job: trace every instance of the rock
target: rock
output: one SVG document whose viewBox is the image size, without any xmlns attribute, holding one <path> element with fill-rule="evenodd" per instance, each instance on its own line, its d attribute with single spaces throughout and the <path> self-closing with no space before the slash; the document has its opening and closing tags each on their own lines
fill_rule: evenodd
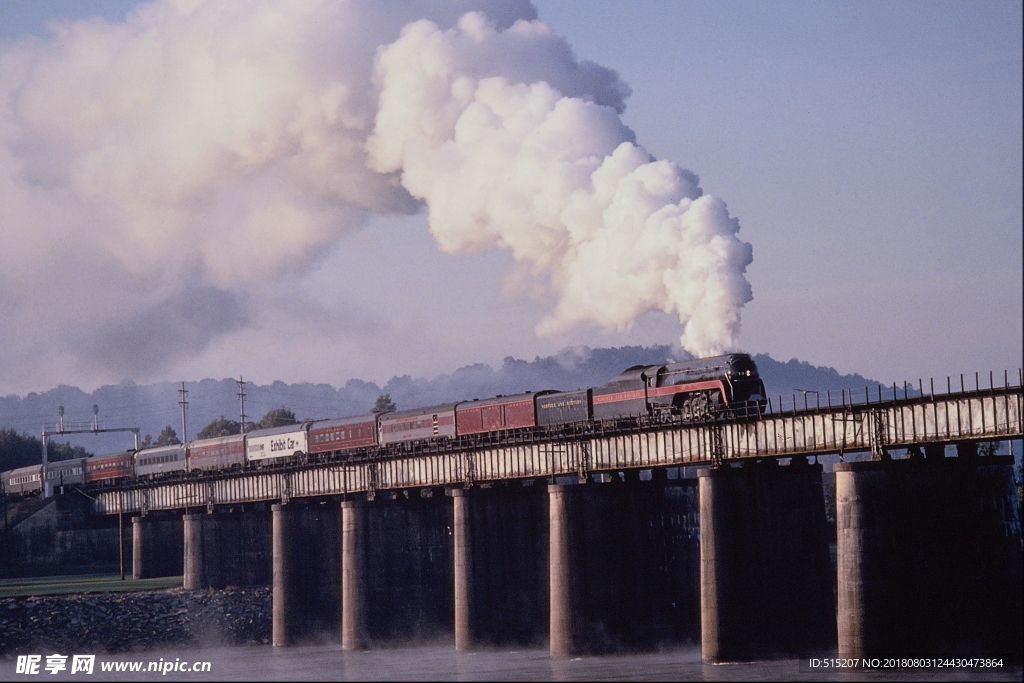
<svg viewBox="0 0 1024 683">
<path fill-rule="evenodd" d="M 130 594 L 93 594 L 52 597 L 8 598 L 0 600 L 0 655 L 37 654 L 44 650 L 61 651 L 86 650 L 114 652 L 171 645 L 194 645 L 214 639 L 229 644 L 270 641 L 272 605 L 271 590 L 268 586 L 250 589 L 205 592 L 177 590 Z"/>
</svg>

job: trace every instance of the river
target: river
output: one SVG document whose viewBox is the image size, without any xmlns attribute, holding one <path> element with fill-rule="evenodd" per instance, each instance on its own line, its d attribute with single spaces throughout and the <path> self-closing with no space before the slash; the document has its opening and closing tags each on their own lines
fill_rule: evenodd
<svg viewBox="0 0 1024 683">
<path fill-rule="evenodd" d="M 675 681 L 692 680 L 723 681 L 805 681 L 828 680 L 853 681 L 1002 681 L 1021 681 L 1021 666 L 969 671 L 943 669 L 845 672 L 809 670 L 805 661 L 786 660 L 714 665 L 702 664 L 698 647 L 686 647 L 657 653 L 576 658 L 569 660 L 552 660 L 545 649 L 459 653 L 450 644 L 351 652 L 343 652 L 338 644 L 287 648 L 264 646 L 245 646 L 141 651 L 114 655 L 96 654 L 93 673 L 71 672 L 71 656 L 67 658 L 65 670 L 52 674 L 45 669 L 49 652 L 43 653 L 37 674 L 18 673 L 16 659 L 0 660 L 0 681 L 60 680 L 109 681 L 155 680 L 170 681 L 252 681 L 275 680 L 314 681 L 350 680 L 355 681 L 476 681 Z M 179 670 L 197 663 L 209 662 L 208 671 Z M 128 668 L 138 661 L 142 671 L 103 671 L 118 666 Z M 168 672 L 147 671 L 151 661 Z M 89 653 L 56 653 L 66 655 Z"/>
</svg>

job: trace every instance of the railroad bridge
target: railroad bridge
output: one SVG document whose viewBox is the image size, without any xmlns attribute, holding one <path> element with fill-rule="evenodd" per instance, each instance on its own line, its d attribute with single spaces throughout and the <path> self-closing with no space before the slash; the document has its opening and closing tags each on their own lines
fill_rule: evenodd
<svg viewBox="0 0 1024 683">
<path fill-rule="evenodd" d="M 86 490 L 98 514 L 133 514 L 133 572 L 138 577 L 184 572 L 186 589 L 273 582 L 273 643 L 287 645 L 319 637 L 339 637 L 346 650 L 421 637 L 454 637 L 457 649 L 489 645 L 548 643 L 553 656 L 700 641 L 706 662 L 833 652 L 846 656 L 982 654 L 1021 659 L 1021 535 L 1011 456 L 978 456 L 978 443 L 1024 437 L 1024 394 L 1019 376 L 954 384 L 866 389 L 862 395 L 807 392 L 757 417 L 688 424 L 631 420 L 512 432 L 489 441 L 450 441 L 402 451 L 314 461 Z M 820 455 L 872 454 L 835 465 L 835 493 L 824 494 Z"/>
</svg>

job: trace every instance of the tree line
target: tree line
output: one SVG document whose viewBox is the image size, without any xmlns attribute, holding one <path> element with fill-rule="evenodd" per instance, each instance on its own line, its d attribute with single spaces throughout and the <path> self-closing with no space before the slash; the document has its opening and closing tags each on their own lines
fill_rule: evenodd
<svg viewBox="0 0 1024 683">
<path fill-rule="evenodd" d="M 0 429 L 0 472 L 41 463 L 42 445 L 42 438 L 18 433 L 13 429 Z M 226 419 L 223 415 L 205 426 L 197 435 L 197 439 L 211 438 L 231 435 L 254 430 L 296 424 L 298 421 L 293 411 L 284 407 L 269 410 L 258 422 L 246 422 L 243 429 L 238 421 Z M 95 455 L 81 446 L 47 440 L 48 460 L 57 461 L 88 457 Z M 139 442 L 141 448 L 148 448 L 180 444 L 181 440 L 172 426 L 168 425 L 154 438 L 148 433 Z M 388 396 L 382 405 L 392 405 Z"/>
<path fill-rule="evenodd" d="M 0 429 L 0 472 L 42 463 L 43 443 L 39 437 L 20 434 L 12 429 Z M 295 413 L 283 406 L 268 411 L 258 422 L 246 421 L 244 426 L 235 420 L 229 420 L 222 415 L 199 431 L 195 438 L 207 439 L 274 427 L 279 427 L 298 423 Z M 57 443 L 46 441 L 47 459 L 55 461 L 89 457 L 95 455 L 80 446 L 73 446 L 69 443 Z M 177 431 L 170 425 L 166 425 L 154 439 L 149 433 L 139 441 L 139 448 L 151 448 L 181 444 Z M 374 405 L 373 412 L 377 413 L 396 409 L 390 394 L 381 394 Z"/>
<path fill-rule="evenodd" d="M 269 410 L 258 422 L 253 423 L 246 421 L 243 429 L 239 421 L 227 419 L 222 415 L 204 427 L 197 435 L 197 439 L 213 438 L 234 435 L 259 429 L 265 429 L 295 424 L 299 422 L 293 411 L 284 407 Z M 375 413 L 393 411 L 396 407 L 389 394 L 383 394 L 378 397 L 371 412 Z"/>
<path fill-rule="evenodd" d="M 41 463 L 42 442 L 40 437 L 20 434 L 12 429 L 0 429 L 0 472 Z M 55 461 L 86 457 L 92 455 L 82 447 L 77 445 L 73 446 L 68 442 L 64 443 L 57 443 L 47 440 L 48 460 Z"/>
<path fill-rule="evenodd" d="M 214 438 L 234 435 L 259 429 L 263 429 L 294 424 L 298 422 L 294 412 L 287 408 L 281 407 L 270 410 L 257 422 L 246 421 L 243 429 L 239 421 L 228 419 L 222 415 L 208 424 L 198 432 L 195 438 L 200 439 Z M 155 441 L 147 434 L 141 443 L 142 448 L 181 444 L 175 429 L 168 425 L 163 429 Z"/>
</svg>

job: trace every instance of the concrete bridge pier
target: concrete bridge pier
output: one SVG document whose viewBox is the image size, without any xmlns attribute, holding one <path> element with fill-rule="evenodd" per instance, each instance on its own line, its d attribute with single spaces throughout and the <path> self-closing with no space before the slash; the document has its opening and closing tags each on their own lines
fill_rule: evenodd
<svg viewBox="0 0 1024 683">
<path fill-rule="evenodd" d="M 339 518 L 337 504 L 292 502 L 272 505 L 273 582 L 272 587 L 272 642 L 275 647 L 330 640 L 336 637 L 340 618 Z"/>
<path fill-rule="evenodd" d="M 365 571 L 366 559 L 365 537 L 366 515 L 366 501 L 343 501 L 341 509 L 341 636 L 343 649 L 349 651 L 361 649 L 367 646 L 367 630 L 365 621 L 366 581 Z"/>
<path fill-rule="evenodd" d="M 467 650 L 477 646 L 527 646 L 541 644 L 547 635 L 547 491 L 544 485 L 524 486 L 516 480 L 507 485 L 496 485 L 490 488 L 455 489 L 450 492 L 453 503 L 453 526 L 454 622 L 456 650 Z"/>
<path fill-rule="evenodd" d="M 210 514 L 185 514 L 183 520 L 184 552 L 184 572 L 183 587 L 190 590 L 221 589 L 232 586 L 270 585 L 272 577 L 271 517 L 269 511 L 257 509 L 231 512 L 217 512 Z"/>
<path fill-rule="evenodd" d="M 370 646 L 376 643 L 407 643 L 436 639 L 450 639 L 454 625 L 452 507 L 441 489 L 412 489 L 400 492 L 378 492 L 372 501 L 347 501 L 342 503 L 341 564 L 341 624 L 343 648 L 351 650 Z"/>
<path fill-rule="evenodd" d="M 921 657 L 984 656 L 1020 661 L 1022 632 L 1021 597 L 1021 536 L 1010 456 L 978 457 L 974 448 L 958 448 L 963 457 L 873 462 L 840 463 L 836 467 L 836 491 L 839 655 L 846 657 L 914 656 Z"/>
<path fill-rule="evenodd" d="M 552 657 L 602 652 L 651 650 L 659 645 L 693 641 L 697 634 L 698 578 L 696 512 L 696 499 L 693 483 L 666 487 L 662 481 L 615 482 L 549 486 L 549 646 Z"/>
<path fill-rule="evenodd" d="M 182 571 L 182 521 L 180 517 L 157 514 L 132 517 L 132 578 L 139 579 L 180 575 Z"/>
<path fill-rule="evenodd" d="M 820 464 L 809 465 L 805 458 L 794 458 L 791 465 L 781 466 L 774 460 L 737 467 L 726 466 L 699 471 L 700 525 L 701 650 L 705 663 L 800 656 L 828 652 L 835 647 L 835 604 Z"/>
<path fill-rule="evenodd" d="M 548 485 L 549 501 L 549 646 L 551 657 L 567 657 L 576 653 L 578 640 L 575 636 L 573 613 L 575 606 L 571 566 L 574 554 L 571 547 L 569 497 L 566 485 Z"/>
<path fill-rule="evenodd" d="M 199 590 L 208 587 L 204 571 L 204 558 L 215 551 L 216 547 L 213 543 L 210 548 L 204 552 L 204 536 L 202 532 L 204 514 L 184 514 L 183 519 L 183 588 L 187 590 Z"/>
<path fill-rule="evenodd" d="M 452 490 L 453 506 L 453 532 L 454 616 L 455 644 L 456 650 L 470 650 L 474 642 L 472 631 L 473 593 L 473 576 L 471 520 L 471 512 L 465 490 Z"/>
</svg>

